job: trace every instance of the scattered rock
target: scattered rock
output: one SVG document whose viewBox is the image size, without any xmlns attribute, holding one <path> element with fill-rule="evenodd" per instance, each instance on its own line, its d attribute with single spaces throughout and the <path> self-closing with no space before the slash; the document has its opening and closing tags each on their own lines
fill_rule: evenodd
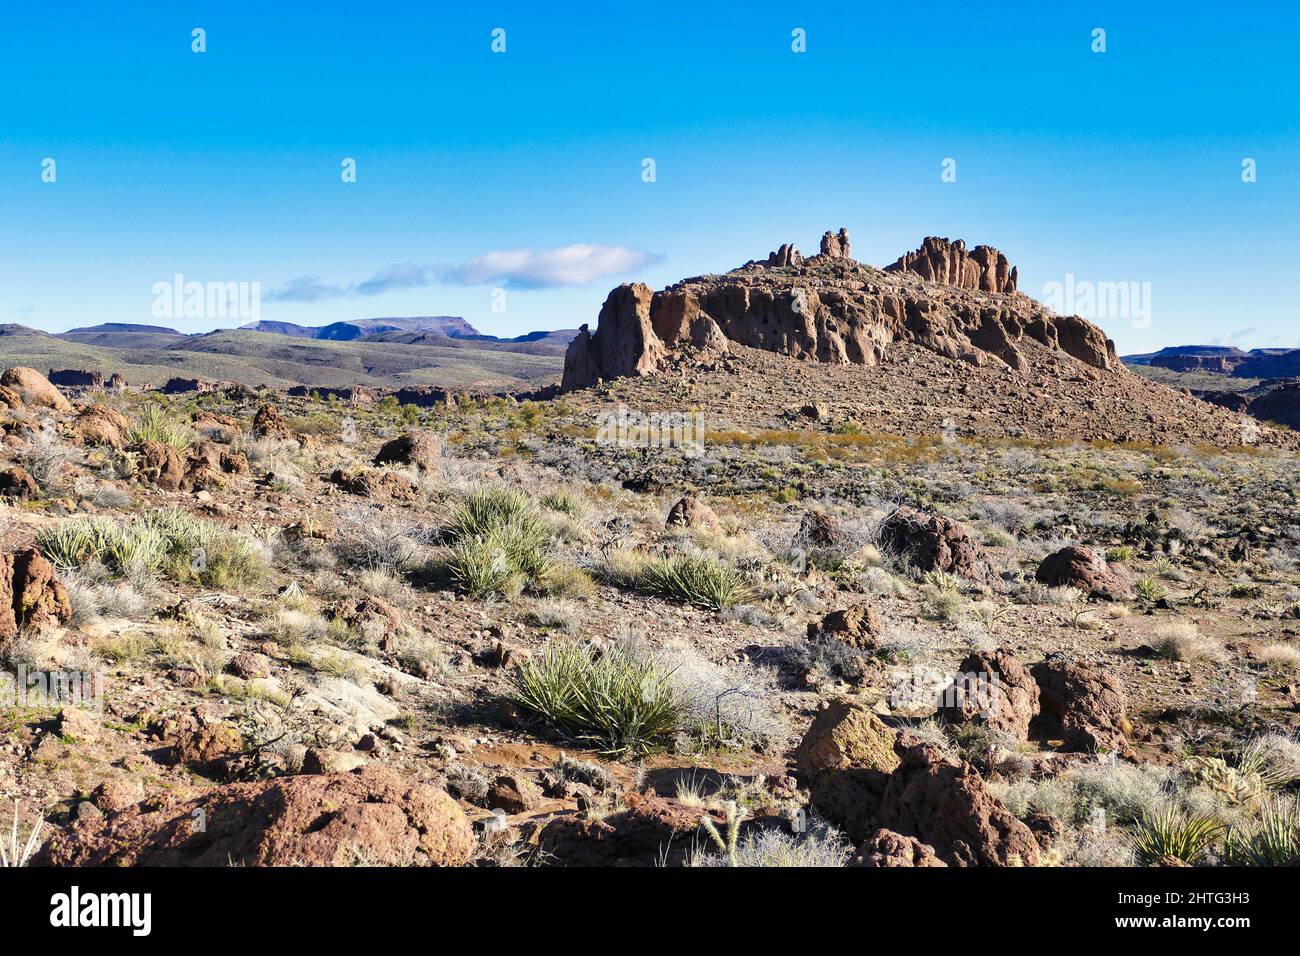
<svg viewBox="0 0 1300 956">
<path fill-rule="evenodd" d="M 817 715 L 794 754 L 795 763 L 811 794 L 810 806 L 814 811 L 841 828 L 854 840 L 863 840 L 876 826 L 876 816 L 890 774 L 900 763 L 894 748 L 895 732 L 883 724 L 877 716 L 862 705 L 844 700 L 834 700 Z"/>
<path fill-rule="evenodd" d="M 543 799 L 543 794 L 539 786 L 520 773 L 498 775 L 489 787 L 486 805 L 492 809 L 501 809 L 511 814 L 522 813 L 536 809 Z"/>
<path fill-rule="evenodd" d="M 443 447 L 440 438 L 435 434 L 425 431 L 414 431 L 393 439 L 383 445 L 373 460 L 375 465 L 393 464 L 414 466 L 422 471 L 437 473 L 441 472 L 443 464 Z"/>
<path fill-rule="evenodd" d="M 33 477 L 21 466 L 15 465 L 0 472 L 0 496 L 12 498 L 24 501 L 39 495 L 41 489 Z"/>
<path fill-rule="evenodd" d="M 174 491 L 179 490 L 186 475 L 185 465 L 177 448 L 157 441 L 146 440 L 139 443 L 138 447 L 137 474 L 142 481 L 165 490 Z"/>
<path fill-rule="evenodd" d="M 883 547 L 901 556 L 921 571 L 942 571 L 976 583 L 1000 587 L 1001 581 L 982 545 L 972 537 L 964 526 L 942 515 L 923 512 L 903 505 L 886 518 L 881 527 L 881 543 Z"/>
<path fill-rule="evenodd" d="M 666 521 L 666 528 L 683 527 L 711 532 L 721 531 L 721 524 L 713 509 L 699 499 L 691 495 L 685 495 L 672 506 Z"/>
<path fill-rule="evenodd" d="M 108 446 L 117 449 L 123 448 L 133 427 L 130 419 L 126 415 L 111 407 L 98 402 L 85 407 L 78 416 L 74 425 L 74 431 L 84 444 Z"/>
<path fill-rule="evenodd" d="M 263 404 L 257 411 L 254 417 L 251 430 L 254 437 L 278 440 L 292 439 L 292 433 L 280 415 L 275 405 L 271 404 Z"/>
<path fill-rule="evenodd" d="M 879 829 L 858 848 L 852 863 L 861 867 L 878 868 L 944 867 L 948 864 L 940 860 L 932 847 L 912 837 L 903 835 L 887 829 Z"/>
<path fill-rule="evenodd" d="M 337 468 L 330 476 L 330 481 L 349 493 L 363 497 L 396 501 L 418 501 L 421 496 L 419 486 L 409 478 L 395 471 L 383 470 L 363 470 L 353 474 Z"/>
<path fill-rule="evenodd" d="M 876 612 L 870 603 L 862 602 L 851 607 L 831 612 L 817 622 L 810 622 L 807 629 L 808 638 L 833 637 L 859 649 L 868 650 L 874 649 L 883 633 L 883 626 Z"/>
<path fill-rule="evenodd" d="M 993 652 L 974 652 L 960 664 L 958 677 L 942 692 L 938 716 L 952 724 L 977 723 L 994 730 L 1003 731 L 1022 741 L 1028 739 L 1030 724 L 1039 712 L 1039 687 L 1027 669 L 1015 660 L 1010 649 L 1003 648 Z"/>
<path fill-rule="evenodd" d="M 309 748 L 304 755 L 300 773 L 312 775 L 349 773 L 367 765 L 367 759 L 359 753 L 315 748 Z"/>
<path fill-rule="evenodd" d="M 1040 689 L 1040 714 L 1031 728 L 1034 734 L 1043 739 L 1064 741 L 1065 749 L 1088 752 L 1103 750 L 1127 754 L 1130 749 L 1127 738 L 1132 728 L 1127 716 L 1127 701 L 1118 678 L 1095 664 L 1073 660 L 1063 654 L 1053 654 L 1030 670 Z"/>
</svg>

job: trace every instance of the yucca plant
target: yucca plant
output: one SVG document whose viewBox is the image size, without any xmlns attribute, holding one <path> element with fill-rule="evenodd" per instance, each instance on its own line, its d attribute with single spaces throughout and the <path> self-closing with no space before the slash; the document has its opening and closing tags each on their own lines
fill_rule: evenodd
<svg viewBox="0 0 1300 956">
<path fill-rule="evenodd" d="M 1225 842 L 1225 862 L 1230 865 L 1249 866 L 1274 866 L 1293 865 L 1300 860 L 1300 799 L 1292 800 L 1272 799 L 1263 804 L 1258 821 L 1245 827 L 1234 828 L 1229 832 Z"/>
<path fill-rule="evenodd" d="M 540 517 L 529 499 L 521 492 L 502 489 L 486 489 L 473 494 L 455 512 L 447 536 L 451 542 L 451 554 L 446 563 L 447 570 L 457 588 L 475 596 L 513 596 L 524 584 L 541 582 L 553 568 L 554 534 Z"/>
<path fill-rule="evenodd" d="M 1151 866 L 1176 861 L 1190 866 L 1216 841 L 1226 828 L 1220 820 L 1208 815 L 1184 812 L 1171 804 L 1148 814 L 1139 822 L 1134 847 L 1138 860 L 1142 865 Z"/>
<path fill-rule="evenodd" d="M 743 602 L 752 594 L 743 574 L 731 565 L 723 564 L 703 556 L 676 556 L 671 558 L 650 560 L 641 567 L 636 576 L 636 589 L 658 596 L 715 610 L 721 610 Z"/>
<path fill-rule="evenodd" d="M 39 817 L 29 832 L 25 841 L 20 841 L 20 826 L 19 803 L 15 800 L 13 821 L 8 846 L 0 839 L 0 868 L 14 868 L 26 866 L 39 847 L 39 841 L 44 825 L 44 820 Z"/>
<path fill-rule="evenodd" d="M 683 707 L 670 683 L 671 672 L 665 674 L 650 654 L 615 648 L 603 653 L 575 642 L 559 642 L 549 645 L 541 655 L 520 665 L 512 676 L 514 702 L 524 711 L 574 738 L 597 743 L 610 753 L 650 750 L 677 731 L 683 725 Z"/>
<path fill-rule="evenodd" d="M 193 440 L 193 432 L 185 425 L 172 418 L 163 407 L 156 405 L 149 405 L 142 411 L 135 426 L 129 434 L 129 441 L 133 443 L 152 441 L 171 446 L 183 452 L 189 448 Z"/>
<path fill-rule="evenodd" d="M 444 566 L 456 590 L 476 598 L 511 597 L 517 595 L 524 585 L 525 577 L 513 561 L 506 542 L 499 533 L 494 532 L 486 536 L 459 540 L 452 547 Z"/>
</svg>

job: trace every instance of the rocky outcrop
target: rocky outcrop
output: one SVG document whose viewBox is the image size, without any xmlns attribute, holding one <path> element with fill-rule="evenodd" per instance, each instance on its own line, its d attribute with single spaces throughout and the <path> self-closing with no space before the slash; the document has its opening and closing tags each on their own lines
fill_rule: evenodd
<svg viewBox="0 0 1300 956">
<path fill-rule="evenodd" d="M 1004 732 L 1021 741 L 1028 739 L 1031 722 L 1039 713 L 1040 689 L 1027 669 L 1016 660 L 1009 649 L 1003 648 L 996 651 L 971 653 L 959 666 L 957 678 L 941 693 L 938 717 L 954 725 L 976 724 Z"/>
<path fill-rule="evenodd" d="M 102 371 L 75 370 L 71 369 L 57 370 L 51 369 L 47 377 L 50 382 L 57 386 L 86 389 L 102 389 L 105 385 L 105 377 Z"/>
<path fill-rule="evenodd" d="M 836 233 L 828 231 L 823 234 L 820 244 L 820 254 L 829 258 L 844 259 L 851 259 L 851 249 L 849 233 L 846 228 L 842 228 Z"/>
<path fill-rule="evenodd" d="M 590 333 L 586 324 L 582 326 L 566 352 L 564 367 L 564 387 L 580 387 L 593 384 L 598 380 L 650 374 L 658 370 L 660 363 L 669 352 L 651 320 L 651 304 L 655 294 L 644 284 L 625 284 L 610 292 L 600 313 L 596 333 Z M 678 331 L 689 331 L 689 327 L 678 324 Z"/>
<path fill-rule="evenodd" d="M 660 862 L 679 866 L 689 853 L 693 835 L 697 833 L 704 811 L 652 793 L 648 795 L 628 794 L 624 799 L 624 806 L 612 813 L 598 817 L 567 815 L 555 817 L 539 832 L 538 847 L 554 864 L 566 866 L 593 866 L 604 867 L 626 865 L 653 866 Z"/>
<path fill-rule="evenodd" d="M 997 587 L 1002 584 L 984 548 L 963 525 L 944 516 L 920 511 L 903 505 L 885 519 L 881 526 L 880 538 L 882 547 L 898 555 L 920 571 L 942 571 L 970 581 Z"/>
<path fill-rule="evenodd" d="M 1122 565 L 1107 563 L 1103 556 L 1091 550 L 1075 546 L 1069 546 L 1047 556 L 1038 566 L 1035 575 L 1037 581 L 1050 587 L 1072 587 L 1082 591 L 1089 597 L 1101 600 L 1118 600 L 1131 596 L 1133 592 L 1132 578 Z"/>
<path fill-rule="evenodd" d="M 0 386 L 10 389 L 18 395 L 25 404 L 43 406 L 60 412 L 72 410 L 71 404 L 51 382 L 34 369 L 28 367 L 16 366 L 5 371 L 0 377 Z"/>
<path fill-rule="evenodd" d="M 0 641 L 10 640 L 17 635 L 20 629 L 39 631 L 47 627 L 65 624 L 71 619 L 72 609 L 68 590 L 58 578 L 54 566 L 38 552 L 29 548 L 16 553 L 0 555 Z"/>
<path fill-rule="evenodd" d="M 1044 739 L 1062 741 L 1065 749 L 1086 752 L 1104 751 L 1126 753 L 1131 749 L 1126 738 L 1132 727 L 1127 716 L 1127 700 L 1119 680 L 1096 664 L 1073 660 L 1063 654 L 1053 654 L 1030 670 L 1040 690 L 1040 713 L 1031 728 L 1035 735 Z"/>
<path fill-rule="evenodd" d="M 919 249 L 905 254 L 894 263 L 884 268 L 888 272 L 910 272 L 927 280 L 972 290 L 995 293 L 1015 293 L 1019 270 L 1011 266 L 1006 256 L 991 246 L 979 245 L 968 251 L 963 240 L 950 241 L 946 238 L 926 237 Z"/>
<path fill-rule="evenodd" d="M 40 489 L 38 484 L 28 471 L 17 464 L 0 472 L 0 496 L 26 501 L 39 495 Z"/>
<path fill-rule="evenodd" d="M 1040 848 L 1032 832 L 1002 802 L 988 792 L 981 777 L 969 763 L 948 758 L 933 744 L 919 744 L 907 750 L 897 770 L 890 776 L 879 810 L 879 826 L 916 839 L 932 847 L 939 859 L 951 866 L 975 866 L 1037 865 Z"/>
<path fill-rule="evenodd" d="M 141 481 L 169 491 L 179 490 L 186 474 L 186 465 L 178 449 L 170 445 L 146 439 L 138 444 L 137 474 Z"/>
<path fill-rule="evenodd" d="M 284 440 L 292 438 L 292 433 L 273 404 L 264 404 L 258 408 L 253 420 L 251 430 L 254 437 L 275 440 Z"/>
<path fill-rule="evenodd" d="M 645 285 L 620 286 L 605 300 L 595 332 L 584 326 L 566 353 L 562 388 L 577 388 L 623 376 L 651 376 L 698 347 L 702 336 L 818 363 L 880 365 L 896 342 L 919 345 L 945 357 L 978 365 L 993 363 L 1019 371 L 1028 369 L 1024 343 L 1035 342 L 1096 369 L 1120 369 L 1114 347 L 1101 330 L 1080 317 L 1062 317 L 1015 291 L 1016 274 L 1003 255 L 983 245 L 967 253 L 964 244 L 933 240 L 885 271 L 851 260 L 847 231 L 825 236 L 823 254 L 799 261 L 793 248 L 783 247 L 763 262 L 752 262 L 727 274 L 691 278 L 654 293 Z"/>
<path fill-rule="evenodd" d="M 784 243 L 777 250 L 769 254 L 766 260 L 759 262 L 752 259 L 746 266 L 760 265 L 770 268 L 782 268 L 802 265 L 805 259 L 793 243 Z"/>
<path fill-rule="evenodd" d="M 455 801 L 440 789 L 406 780 L 386 769 L 371 765 L 355 773 L 285 777 L 263 782 L 228 784 L 189 798 L 169 797 L 138 803 L 108 817 L 94 815 L 52 835 L 36 862 L 57 866 L 227 866 L 465 865 L 477 849 L 471 824 Z"/>
</svg>

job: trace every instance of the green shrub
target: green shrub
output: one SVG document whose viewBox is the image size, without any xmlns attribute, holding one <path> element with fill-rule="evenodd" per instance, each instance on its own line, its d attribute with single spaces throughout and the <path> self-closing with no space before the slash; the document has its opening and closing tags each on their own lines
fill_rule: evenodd
<svg viewBox="0 0 1300 956">
<path fill-rule="evenodd" d="M 1167 589 L 1159 582 L 1152 578 L 1143 576 L 1137 579 L 1134 585 L 1136 593 L 1140 601 L 1150 604 L 1156 604 L 1168 594 Z"/>
<path fill-rule="evenodd" d="M 574 495 L 561 491 L 551 491 L 543 495 L 540 500 L 540 504 L 545 509 L 572 517 L 577 519 L 581 514 L 581 503 Z"/>
<path fill-rule="evenodd" d="M 670 673 L 664 673 L 652 656 L 616 648 L 603 654 L 573 641 L 550 644 L 541 655 L 524 663 L 512 675 L 513 699 L 521 710 L 572 737 L 601 745 L 607 752 L 646 751 L 673 735 L 683 725 L 682 705 L 669 683 Z"/>
<path fill-rule="evenodd" d="M 183 452 L 188 450 L 193 440 L 193 433 L 188 426 L 172 418 L 164 408 L 158 405 L 147 405 L 140 414 L 136 425 L 129 434 L 129 441 L 133 443 L 152 441 L 171 446 Z"/>
<path fill-rule="evenodd" d="M 1247 866 L 1281 866 L 1289 864 L 1300 857 L 1300 799 L 1288 801 L 1280 800 L 1267 800 L 1262 807 L 1259 820 L 1245 827 L 1231 830 L 1226 840 L 1225 861 L 1228 865 Z"/>
<path fill-rule="evenodd" d="M 487 489 L 472 494 L 454 514 L 447 536 L 451 545 L 445 568 L 455 587 L 476 597 L 514 596 L 527 584 L 540 585 L 554 569 L 554 533 L 540 517 L 529 499 L 521 492 L 502 489 Z"/>
<path fill-rule="evenodd" d="M 1147 815 L 1139 822 L 1133 848 L 1141 865 L 1156 865 L 1167 859 L 1174 859 L 1191 866 L 1215 842 L 1225 829 L 1225 825 L 1214 817 L 1193 813 L 1185 813 L 1173 805 L 1168 806 Z"/>
<path fill-rule="evenodd" d="M 735 568 L 702 556 L 678 556 L 665 559 L 651 559 L 640 568 L 635 577 L 635 587 L 646 593 L 715 610 L 721 610 L 743 602 L 750 596 L 751 592 L 742 573 Z"/>
<path fill-rule="evenodd" d="M 507 542 L 499 532 L 493 532 L 484 537 L 476 537 L 460 540 L 453 544 L 444 567 L 454 587 L 459 591 L 479 599 L 494 597 L 514 597 L 523 589 L 527 579 L 512 559 Z"/>
</svg>

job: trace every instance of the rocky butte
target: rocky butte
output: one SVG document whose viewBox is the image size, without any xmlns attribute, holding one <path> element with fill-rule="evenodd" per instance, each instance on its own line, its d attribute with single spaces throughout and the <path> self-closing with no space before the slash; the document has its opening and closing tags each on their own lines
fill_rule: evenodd
<svg viewBox="0 0 1300 956">
<path fill-rule="evenodd" d="M 728 273 L 686 279 L 657 292 L 642 284 L 624 284 L 611 291 L 600 312 L 595 333 L 584 324 L 566 352 L 562 388 L 580 388 L 617 377 L 655 375 L 682 349 L 725 353 L 733 343 L 822 363 L 877 365 L 895 343 L 914 343 L 948 358 L 980 365 L 995 363 L 1019 371 L 1027 362 L 1018 344 L 1030 339 L 1102 371 L 1122 369 L 1113 344 L 1098 327 L 1078 316 L 1060 316 L 1017 290 L 1017 272 L 1004 254 L 985 244 L 968 250 L 964 242 L 932 237 L 882 270 L 852 259 L 849 233 L 842 229 L 823 235 L 819 254 L 805 258 L 788 242 L 762 261 L 752 261 Z"/>
</svg>

